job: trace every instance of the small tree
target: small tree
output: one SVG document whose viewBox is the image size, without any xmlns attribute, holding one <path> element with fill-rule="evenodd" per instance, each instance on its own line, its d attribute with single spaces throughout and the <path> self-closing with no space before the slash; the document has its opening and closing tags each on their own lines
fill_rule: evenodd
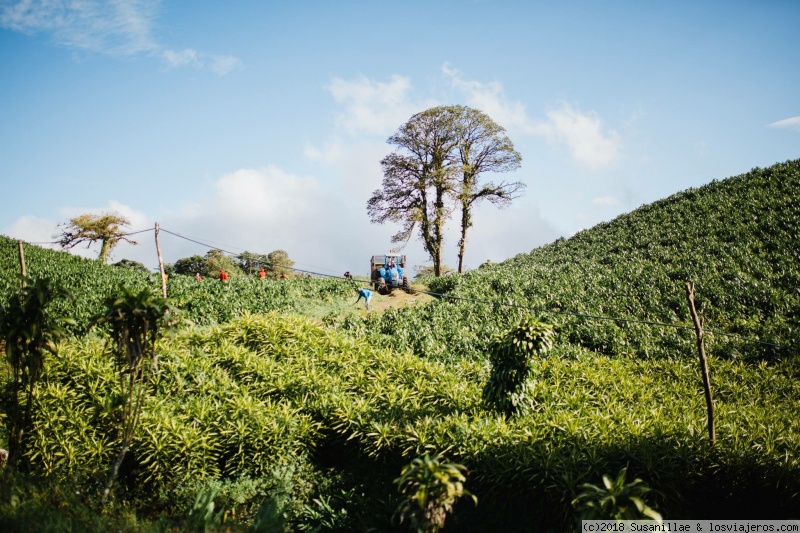
<svg viewBox="0 0 800 533">
<path fill-rule="evenodd" d="M 46 352 L 56 354 L 56 343 L 67 334 L 62 325 L 71 320 L 53 317 L 48 311 L 48 306 L 57 298 L 70 296 L 66 290 L 56 287 L 48 279 L 39 279 L 34 281 L 28 281 L 22 292 L 11 297 L 8 305 L 0 308 L 0 332 L 5 349 L 6 358 L 11 370 L 12 379 L 8 393 L 8 411 L 10 424 L 9 445 L 10 462 L 17 463 L 24 454 L 24 440 L 32 425 L 32 410 L 35 387 L 44 370 L 44 357 Z M 24 407 L 20 400 L 24 396 Z"/>
<path fill-rule="evenodd" d="M 265 269 L 269 277 L 277 278 L 283 275 L 288 275 L 292 273 L 292 267 L 295 263 L 289 257 L 287 252 L 283 250 L 276 250 L 271 252 L 267 256 L 267 260 L 268 262 Z"/>
<path fill-rule="evenodd" d="M 528 317 L 517 326 L 505 333 L 497 335 L 490 346 L 491 375 L 483 391 L 483 400 L 490 408 L 507 416 L 515 414 L 526 398 L 527 382 L 531 369 L 533 356 L 547 351 L 552 345 L 554 333 L 550 325 L 536 321 Z"/>
<path fill-rule="evenodd" d="M 105 488 L 102 494 L 101 502 L 105 504 L 123 459 L 129 448 L 137 426 L 145 396 L 145 391 L 150 372 L 156 363 L 155 344 L 165 329 L 170 330 L 175 324 L 174 311 L 166 299 L 155 296 L 146 288 L 137 294 L 126 288 L 121 288 L 121 296 L 108 298 L 105 302 L 105 313 L 97 318 L 97 323 L 105 327 L 110 335 L 111 343 L 111 353 L 115 360 L 120 377 L 122 390 L 122 413 L 120 421 L 121 449 L 113 465 Z"/>
<path fill-rule="evenodd" d="M 417 265 L 414 267 L 415 273 L 415 279 L 418 279 L 434 275 L 434 267 L 431 265 Z M 446 275 L 455 272 L 455 269 L 443 263 L 440 267 L 440 271 L 442 275 Z"/>
<path fill-rule="evenodd" d="M 236 258 L 242 271 L 249 275 L 255 275 L 262 267 L 266 269 L 269 262 L 267 255 L 244 251 Z"/>
<path fill-rule="evenodd" d="M 401 476 L 393 481 L 405 498 L 398 507 L 396 513 L 401 524 L 407 520 L 413 532 L 435 533 L 444 527 L 446 517 L 452 510 L 454 503 L 461 497 L 470 496 L 477 505 L 477 498 L 464 488 L 466 468 L 462 465 L 446 462 L 441 454 L 431 457 L 427 454 L 415 459 L 401 471 Z"/>
<path fill-rule="evenodd" d="M 143 264 L 139 262 L 132 260 L 127 259 L 123 259 L 113 264 L 114 266 L 144 273 L 150 273 L 150 270 Z"/>
<path fill-rule="evenodd" d="M 213 249 L 206 253 L 205 259 L 207 270 L 207 274 L 211 277 L 218 277 L 220 270 L 224 270 L 231 277 L 243 276 L 243 272 L 236 261 L 232 258 L 226 255 L 223 251 L 217 249 Z"/>
<path fill-rule="evenodd" d="M 110 256 L 112 249 L 122 240 L 136 245 L 136 242 L 127 238 L 123 230 L 131 224 L 128 219 L 115 213 L 104 213 L 99 215 L 89 214 L 83 214 L 73 218 L 67 223 L 58 226 L 64 229 L 61 233 L 54 236 L 58 241 L 60 246 L 64 249 L 70 249 L 79 244 L 87 242 L 89 246 L 97 241 L 101 241 L 101 248 L 98 257 L 99 261 L 106 263 Z"/>
<path fill-rule="evenodd" d="M 172 266 L 172 271 L 174 274 L 189 275 L 193 276 L 198 273 L 206 277 L 209 273 L 209 269 L 206 257 L 195 255 L 190 257 L 178 259 Z"/>
</svg>

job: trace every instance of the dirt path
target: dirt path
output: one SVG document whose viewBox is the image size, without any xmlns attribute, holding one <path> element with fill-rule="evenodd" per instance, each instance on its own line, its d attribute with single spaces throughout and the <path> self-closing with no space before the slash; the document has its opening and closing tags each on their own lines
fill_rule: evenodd
<svg viewBox="0 0 800 533">
<path fill-rule="evenodd" d="M 370 304 L 371 309 L 369 313 L 381 313 L 390 308 L 399 308 L 427 303 L 434 299 L 432 296 L 418 292 L 420 290 L 427 290 L 427 287 L 422 285 L 412 285 L 412 289 L 417 289 L 410 294 L 402 290 L 398 289 L 393 290 L 391 294 L 387 295 L 381 295 L 374 291 Z M 360 304 L 359 312 L 364 313 L 363 300 Z"/>
</svg>

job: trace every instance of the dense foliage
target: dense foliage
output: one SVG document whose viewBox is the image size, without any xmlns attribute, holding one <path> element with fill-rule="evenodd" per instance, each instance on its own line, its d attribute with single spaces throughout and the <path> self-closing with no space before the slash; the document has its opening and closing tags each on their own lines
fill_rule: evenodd
<svg viewBox="0 0 800 533">
<path fill-rule="evenodd" d="M 344 325 L 348 330 L 391 335 L 393 346 L 406 346 L 421 356 L 447 361 L 483 358 L 493 334 L 504 331 L 531 311 L 556 326 L 557 344 L 580 346 L 602 354 L 641 358 L 686 356 L 694 353 L 693 334 L 684 292 L 684 281 L 695 282 L 697 305 L 705 318 L 707 350 L 712 357 L 776 358 L 800 350 L 800 219 L 800 159 L 682 192 L 572 236 L 521 255 L 500 264 L 487 266 L 460 276 L 447 276 L 430 281 L 431 290 L 449 297 L 413 310 L 368 317 L 363 324 L 350 320 Z M 651 322 L 683 325 L 687 328 L 658 326 Z"/>
<path fill-rule="evenodd" d="M 201 283 L 195 280 L 192 276 L 175 275 L 169 276 L 167 290 L 173 305 L 185 312 L 185 317 L 198 325 L 222 323 L 247 312 L 258 313 L 280 310 L 314 315 L 331 311 L 319 308 L 321 303 L 330 307 L 342 306 L 352 295 L 352 288 L 345 280 L 300 278 L 285 280 L 260 279 L 251 277 L 239 277 L 222 283 L 215 279 L 204 279 Z M 160 293 L 160 282 L 158 274 L 148 274 L 125 268 L 113 268 L 94 261 L 34 246 L 25 245 L 25 258 L 28 275 L 34 279 L 47 278 L 57 286 L 68 288 L 75 300 L 54 302 L 53 313 L 75 320 L 71 330 L 74 334 L 84 334 L 90 330 L 93 317 L 101 313 L 105 299 L 118 295 L 122 286 L 134 291 L 150 288 L 154 293 Z M 0 236 L 0 304 L 7 302 L 20 288 L 19 265 L 16 241 Z"/>
<path fill-rule="evenodd" d="M 172 275 L 167 286 L 171 301 L 195 323 L 155 345 L 158 364 L 144 390 L 141 418 L 122 465 L 107 514 L 91 514 L 122 438 L 119 422 L 125 394 L 113 361 L 104 354 L 110 338 L 89 326 L 106 298 L 119 295 L 122 285 L 135 294 L 159 291 L 158 277 L 27 246 L 28 274 L 70 289 L 74 303 L 54 301 L 50 312 L 73 318 L 76 337 L 59 345 L 58 356 L 47 355 L 33 398 L 34 418 L 25 457 L 35 477 L 21 480 L 6 467 L 0 477 L 11 489 L 0 492 L 0 529 L 31 530 L 38 520 L 68 520 L 74 530 L 137 529 L 135 516 L 163 529 L 223 520 L 234 530 L 255 523 L 269 531 L 393 530 L 392 516 L 405 499 L 393 482 L 414 459 L 441 454 L 465 468 L 462 488 L 478 497 L 478 506 L 464 498 L 454 504 L 445 528 L 460 531 L 564 531 L 587 513 L 630 512 L 622 497 L 666 518 L 790 518 L 800 510 L 800 212 L 800 160 L 690 190 L 500 264 L 430 281 L 432 291 L 446 295 L 430 304 L 369 314 L 342 311 L 352 303 L 352 288 L 342 280 L 239 278 L 223 282 Z M 536 331 L 512 330 L 517 324 L 553 324 L 552 349 L 526 355 L 525 382 L 503 390 L 525 391 L 511 418 L 488 410 L 482 395 L 493 372 L 489 360 L 493 340 L 534 342 Z M 705 405 L 683 285 L 685 279 L 695 282 L 697 303 L 711 332 L 706 337 L 715 402 L 717 442 L 706 439 Z M 0 237 L 0 303 L 9 302 L 20 289 L 15 241 Z M 31 484 L 42 488 L 41 507 L 34 507 Z"/>
<path fill-rule="evenodd" d="M 752 365 L 742 361 L 717 361 L 714 367 L 718 420 L 718 443 L 712 448 L 704 437 L 704 402 L 694 365 L 676 360 L 635 361 L 580 352 L 555 354 L 536 363 L 531 407 L 509 420 L 485 410 L 480 394 L 489 370 L 475 362 L 450 366 L 367 345 L 299 318 L 244 316 L 222 326 L 196 328 L 159 344 L 159 364 L 128 459 L 122 468 L 118 498 L 139 499 L 140 508 L 179 516 L 191 503 L 187 491 L 223 481 L 232 492 L 258 480 L 265 485 L 236 505 L 239 517 L 252 517 L 258 507 L 275 494 L 276 477 L 285 477 L 285 515 L 298 527 L 314 522 L 304 504 L 327 497 L 327 517 L 338 516 L 346 527 L 363 531 L 368 524 L 386 530 L 399 497 L 389 484 L 413 458 L 446 449 L 448 457 L 470 469 L 467 488 L 481 499 L 478 507 L 465 506 L 451 518 L 458 530 L 480 530 L 511 510 L 505 530 L 523 529 L 535 523 L 561 529 L 575 518 L 570 503 L 587 483 L 599 483 L 603 476 L 627 466 L 629 474 L 643 479 L 661 495 L 654 503 L 665 517 L 715 517 L 772 518 L 789 515 L 797 509 L 800 484 L 800 423 L 800 392 L 798 360 Z M 121 387 L 100 341 L 89 339 L 67 345 L 41 388 L 35 438 L 29 457 L 38 470 L 75 483 L 91 493 L 115 450 L 115 409 L 108 404 Z M 346 485 L 329 477 L 336 472 L 350 472 Z M 310 505 L 320 515 L 320 504 Z"/>
</svg>

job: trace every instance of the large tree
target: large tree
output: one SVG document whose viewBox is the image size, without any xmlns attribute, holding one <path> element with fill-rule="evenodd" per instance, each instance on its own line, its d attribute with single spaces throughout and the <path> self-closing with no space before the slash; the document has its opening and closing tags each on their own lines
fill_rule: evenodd
<svg viewBox="0 0 800 533">
<path fill-rule="evenodd" d="M 388 143 L 397 146 L 396 150 L 381 161 L 384 176 L 381 188 L 374 191 L 366 206 L 372 223 L 399 222 L 402 229 L 392 237 L 392 242 L 403 242 L 409 239 L 417 227 L 425 249 L 432 259 L 434 275 L 442 275 L 442 249 L 445 221 L 451 216 L 454 204 L 461 212 L 461 237 L 459 241 L 459 272 L 463 271 L 467 231 L 473 224 L 473 207 L 483 199 L 501 207 L 508 205 L 525 185 L 520 182 L 480 183 L 480 174 L 487 172 L 505 172 L 519 168 L 521 159 L 503 129 L 482 112 L 465 106 L 438 106 L 416 114 L 389 139 Z"/>
<path fill-rule="evenodd" d="M 61 233 L 54 236 L 63 249 L 69 249 L 79 244 L 86 242 L 89 246 L 94 243 L 100 241 L 101 247 L 98 257 L 99 261 L 106 263 L 110 256 L 112 250 L 121 240 L 133 244 L 137 242 L 128 239 L 123 228 L 128 228 L 130 223 L 127 218 L 116 213 L 103 213 L 99 215 L 86 213 L 73 218 L 67 223 L 58 226 L 64 229 Z"/>
<path fill-rule="evenodd" d="M 444 224 L 450 213 L 446 200 L 455 188 L 455 175 L 451 152 L 457 145 L 456 126 L 457 110 L 450 106 L 439 106 L 416 114 L 388 139 L 388 143 L 397 146 L 396 151 L 381 160 L 384 176 L 381 188 L 374 191 L 367 204 L 368 213 L 372 222 L 383 223 L 389 221 L 402 223 L 402 229 L 392 237 L 392 242 L 402 242 L 408 240 L 417 226 L 424 248 L 432 258 L 435 276 L 441 275 L 442 251 Z"/>
<path fill-rule="evenodd" d="M 503 181 L 497 184 L 491 182 L 481 185 L 479 180 L 480 174 L 487 172 L 496 173 L 512 171 L 520 167 L 521 157 L 506 134 L 504 129 L 483 112 L 464 106 L 457 106 L 456 135 L 458 139 L 458 144 L 454 154 L 457 158 L 455 163 L 461 166 L 461 178 L 456 190 L 456 200 L 461 212 L 461 233 L 458 245 L 458 273 L 463 272 L 467 233 L 473 224 L 472 209 L 478 203 L 485 200 L 501 208 L 510 204 L 512 200 L 518 197 L 525 184 L 521 182 L 509 182 Z"/>
</svg>

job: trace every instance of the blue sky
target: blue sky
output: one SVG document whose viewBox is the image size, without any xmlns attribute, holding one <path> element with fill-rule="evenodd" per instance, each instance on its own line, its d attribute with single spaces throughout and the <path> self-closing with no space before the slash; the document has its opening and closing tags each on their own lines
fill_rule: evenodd
<svg viewBox="0 0 800 533">
<path fill-rule="evenodd" d="M 397 227 L 370 225 L 364 204 L 382 179 L 379 161 L 392 150 L 385 140 L 415 113 L 438 104 L 464 104 L 484 111 L 505 128 L 523 159 L 521 169 L 505 177 L 526 182 L 526 194 L 503 211 L 486 204 L 477 211 L 465 261 L 472 269 L 488 259 L 500 261 L 690 187 L 800 156 L 800 1 L 627 2 L 409 1 L 218 2 L 54 0 L 0 0 L 0 176 L 3 200 L 0 233 L 34 242 L 51 241 L 58 224 L 81 212 L 115 211 L 131 218 L 132 231 L 160 226 L 233 252 L 285 250 L 302 267 L 329 273 L 366 272 L 369 256 L 388 250 Z M 120 245 L 113 256 L 157 264 L 151 236 L 145 234 L 138 246 Z M 207 252 L 204 247 L 163 235 L 165 261 Z M 430 262 L 416 240 L 404 249 L 412 266 Z M 446 263 L 456 265 L 456 220 L 445 240 Z M 96 249 L 76 251 L 94 257 Z"/>
</svg>

